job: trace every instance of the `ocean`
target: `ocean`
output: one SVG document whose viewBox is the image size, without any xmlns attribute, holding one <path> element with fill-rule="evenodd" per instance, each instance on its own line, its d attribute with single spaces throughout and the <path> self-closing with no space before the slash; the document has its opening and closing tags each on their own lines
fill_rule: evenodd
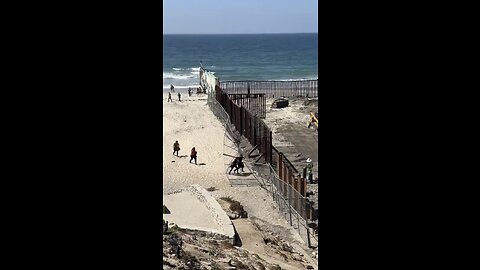
<svg viewBox="0 0 480 270">
<path fill-rule="evenodd" d="M 197 87 L 199 83 L 199 69 L 201 60 L 205 69 L 213 72 L 221 81 L 232 80 L 295 80 L 318 79 L 318 33 L 311 34 L 243 34 L 199 35 L 163 35 L 163 89 L 168 92 L 172 83 L 176 88 L 185 89 L 189 87 Z"/>
</svg>

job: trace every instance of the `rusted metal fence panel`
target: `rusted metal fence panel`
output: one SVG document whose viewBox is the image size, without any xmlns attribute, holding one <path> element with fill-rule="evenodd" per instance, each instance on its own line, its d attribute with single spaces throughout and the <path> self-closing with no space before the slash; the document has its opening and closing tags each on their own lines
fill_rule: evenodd
<svg viewBox="0 0 480 270">
<path fill-rule="evenodd" d="M 247 102 L 245 100 L 252 96 L 249 94 L 226 94 L 221 87 L 216 87 L 216 93 L 217 101 L 222 105 L 229 116 L 230 122 L 241 135 L 245 136 L 252 146 L 257 146 L 260 153 L 264 156 L 266 163 L 273 164 L 273 157 L 272 132 L 265 122 L 255 115 L 245 106 Z M 277 170 L 279 177 L 283 182 L 284 188 L 280 188 L 285 192 L 283 195 L 288 197 L 286 186 L 292 186 L 302 197 L 306 197 L 307 187 L 307 183 L 306 179 L 302 178 L 297 170 L 289 160 L 281 153 L 277 152 Z M 306 213 L 304 204 L 292 202 L 295 208 L 301 213 Z M 306 216 L 303 218 L 310 218 Z"/>
<path fill-rule="evenodd" d="M 252 100 L 252 95 L 242 95 L 244 96 L 234 95 L 232 96 L 222 91 L 221 87 L 216 87 L 216 97 L 218 102 L 222 105 L 229 116 L 230 122 L 240 134 L 245 136 L 254 147 L 258 145 L 260 153 L 264 156 L 266 162 L 269 163 L 272 161 L 272 134 L 270 129 L 260 118 L 260 114 L 254 114 L 246 107 L 241 105 L 249 103 L 253 104 L 257 103 L 246 100 Z M 264 95 L 256 95 L 256 99 L 258 99 L 258 108 L 266 108 Z M 253 105 L 253 108 L 257 105 Z"/>
<path fill-rule="evenodd" d="M 318 234 L 311 228 L 310 228 L 307 216 L 308 209 L 305 207 L 308 203 L 308 199 L 297 192 L 295 188 L 284 181 L 280 177 L 270 165 L 270 175 L 269 180 L 271 185 L 269 190 L 272 194 L 273 199 L 278 206 L 279 210 L 289 222 L 291 226 L 297 229 L 300 235 L 310 247 L 318 245 Z M 298 208 L 294 206 L 298 204 Z"/>
</svg>

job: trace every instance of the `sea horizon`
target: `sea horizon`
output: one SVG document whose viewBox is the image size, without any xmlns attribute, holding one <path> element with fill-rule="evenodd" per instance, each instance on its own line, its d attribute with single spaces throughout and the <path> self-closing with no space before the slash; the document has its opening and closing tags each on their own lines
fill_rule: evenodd
<svg viewBox="0 0 480 270">
<path fill-rule="evenodd" d="M 318 79 L 318 33 L 239 33 L 191 34 L 172 33 L 163 35 L 164 46 L 163 51 L 163 87 L 168 89 L 171 83 L 177 88 L 185 88 L 199 86 L 199 69 L 201 61 L 204 68 L 214 73 L 221 81 L 234 80 L 278 80 L 285 81 Z"/>
<path fill-rule="evenodd" d="M 163 35 L 277 35 L 275 34 L 282 35 L 287 35 L 292 34 L 290 35 L 301 34 L 317 34 L 318 36 L 318 32 L 306 32 L 286 33 L 278 33 L 271 32 L 267 33 L 163 33 Z"/>
</svg>

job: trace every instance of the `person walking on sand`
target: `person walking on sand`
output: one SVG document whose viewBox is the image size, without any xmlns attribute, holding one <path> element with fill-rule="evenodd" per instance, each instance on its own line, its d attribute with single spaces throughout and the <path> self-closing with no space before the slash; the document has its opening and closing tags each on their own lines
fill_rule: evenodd
<svg viewBox="0 0 480 270">
<path fill-rule="evenodd" d="M 235 158 L 230 165 L 230 172 L 229 170 L 228 174 L 231 174 L 231 172 L 234 168 L 235 170 L 237 166 L 237 158 Z"/>
<path fill-rule="evenodd" d="M 171 94 L 169 91 L 168 95 L 168 99 L 167 102 L 173 102 L 172 97 L 171 99 Z"/>
<path fill-rule="evenodd" d="M 181 93 L 178 93 L 178 99 L 180 103 L 181 101 Z"/>
<path fill-rule="evenodd" d="M 174 87 L 172 83 L 170 87 L 171 91 L 171 92 L 175 92 L 174 89 Z"/>
<path fill-rule="evenodd" d="M 191 151 L 191 156 L 190 154 L 191 160 L 190 158 L 190 162 L 191 164 L 192 160 L 195 160 L 195 164 L 197 165 L 197 150 L 196 152 L 195 147 L 193 147 Z"/>
<path fill-rule="evenodd" d="M 174 145 L 173 146 L 173 152 L 174 156 L 176 151 L 177 154 L 176 154 L 178 158 L 178 151 L 181 150 L 179 145 L 178 141 L 175 141 Z"/>
</svg>

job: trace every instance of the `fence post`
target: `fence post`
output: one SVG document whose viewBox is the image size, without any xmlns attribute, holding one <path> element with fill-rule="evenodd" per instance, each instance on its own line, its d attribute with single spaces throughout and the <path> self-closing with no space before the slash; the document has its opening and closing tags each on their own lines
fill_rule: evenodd
<svg viewBox="0 0 480 270">
<path fill-rule="evenodd" d="M 290 226 L 294 225 L 293 224 L 292 217 L 292 209 L 290 201 L 291 199 L 292 191 L 290 187 L 286 187 L 288 188 L 287 197 L 288 195 L 288 206 L 289 210 L 290 222 Z"/>
<path fill-rule="evenodd" d="M 300 220 L 301 214 L 297 212 L 297 224 L 299 233 L 301 236 L 301 232 L 300 225 L 301 227 Z"/>
<path fill-rule="evenodd" d="M 271 190 L 274 202 L 275 201 L 276 201 L 275 197 L 276 197 L 275 195 L 273 185 L 274 187 L 274 177 L 275 177 L 273 173 L 272 172 L 272 167 L 270 167 L 270 178 Z"/>
<path fill-rule="evenodd" d="M 310 233 L 309 227 L 308 226 L 308 222 L 306 218 L 305 221 L 305 222 L 307 234 L 307 243 L 309 248 L 311 248 Z"/>
</svg>

